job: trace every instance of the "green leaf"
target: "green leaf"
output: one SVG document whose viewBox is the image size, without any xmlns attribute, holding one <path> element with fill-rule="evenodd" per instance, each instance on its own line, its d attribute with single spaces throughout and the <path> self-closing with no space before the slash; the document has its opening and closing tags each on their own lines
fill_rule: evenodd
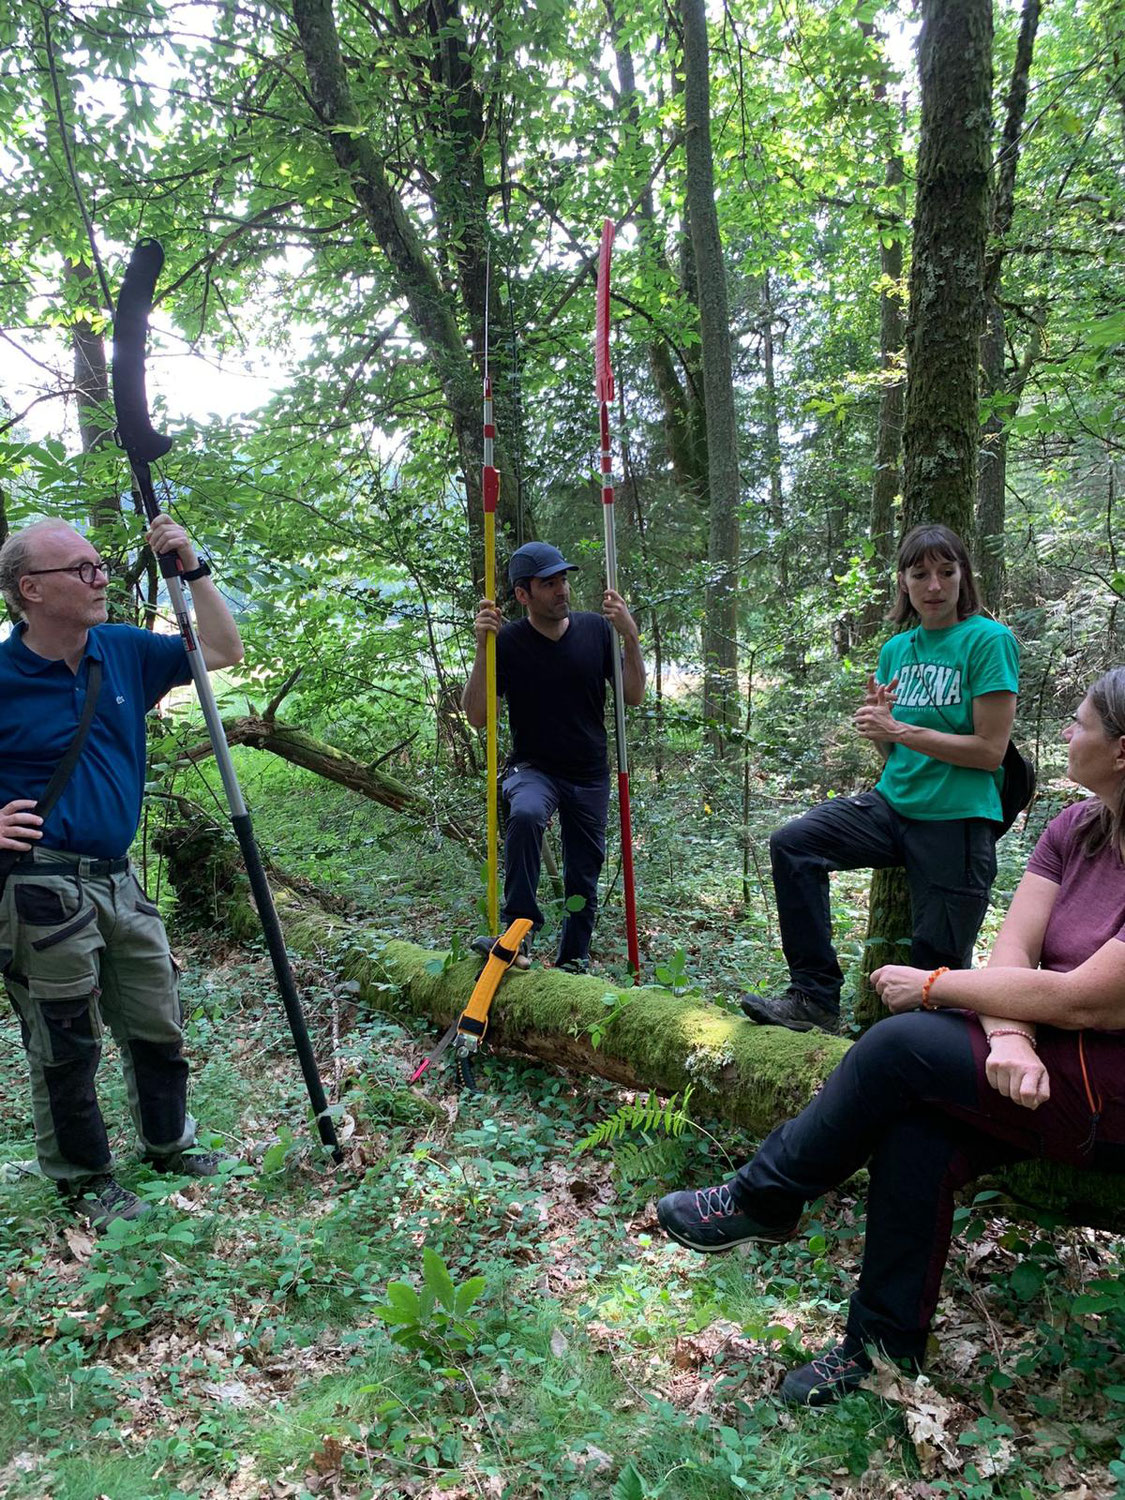
<svg viewBox="0 0 1125 1500">
<path fill-rule="evenodd" d="M 1022 1261 L 1015 1266 L 1009 1278 L 1011 1286 L 1017 1297 L 1024 1301 L 1030 1300 L 1040 1292 L 1046 1279 L 1046 1273 L 1043 1267 L 1034 1262 Z"/>
<path fill-rule="evenodd" d="M 634 1466 L 631 1462 L 626 1464 L 611 1491 L 612 1500 L 647 1500 L 649 1492 L 643 1480 Z"/>
<path fill-rule="evenodd" d="M 423 1278 L 426 1285 L 441 1304 L 450 1311 L 455 1311 L 455 1288 L 445 1263 L 441 1256 L 427 1245 L 423 1251 Z"/>
<path fill-rule="evenodd" d="M 467 1280 L 456 1289 L 453 1310 L 458 1319 L 466 1317 L 473 1304 L 484 1289 L 486 1282 L 485 1277 L 478 1275 Z"/>
</svg>

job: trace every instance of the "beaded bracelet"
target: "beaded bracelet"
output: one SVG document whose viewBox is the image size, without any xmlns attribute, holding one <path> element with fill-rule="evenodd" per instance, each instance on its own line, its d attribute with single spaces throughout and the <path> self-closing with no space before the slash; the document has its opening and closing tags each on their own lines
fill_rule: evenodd
<svg viewBox="0 0 1125 1500">
<path fill-rule="evenodd" d="M 932 971 L 927 977 L 922 986 L 921 993 L 921 1005 L 923 1009 L 934 1011 L 940 1009 L 938 1005 L 930 1003 L 929 996 L 932 985 L 940 976 L 951 971 L 948 966 L 941 966 Z"/>
<path fill-rule="evenodd" d="M 1003 1027 L 995 1028 L 987 1033 L 987 1038 L 990 1046 L 994 1037 L 1011 1035 L 1023 1037 L 1030 1043 L 1033 1049 L 1037 1051 L 1037 1040 L 1034 1035 L 1020 1028 L 1012 1028 Z"/>
</svg>

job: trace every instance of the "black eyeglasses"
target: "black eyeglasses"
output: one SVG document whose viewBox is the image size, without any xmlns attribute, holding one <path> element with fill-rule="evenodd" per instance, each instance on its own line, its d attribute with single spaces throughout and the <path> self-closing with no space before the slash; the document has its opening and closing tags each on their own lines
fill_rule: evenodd
<svg viewBox="0 0 1125 1500">
<path fill-rule="evenodd" d="M 96 562 L 86 560 L 73 566 L 48 569 L 29 570 L 22 576 L 36 576 L 55 573 L 75 573 L 84 584 L 93 585 L 96 581 L 99 574 L 104 578 L 108 580 L 112 572 L 112 565 L 103 560 Z"/>
</svg>

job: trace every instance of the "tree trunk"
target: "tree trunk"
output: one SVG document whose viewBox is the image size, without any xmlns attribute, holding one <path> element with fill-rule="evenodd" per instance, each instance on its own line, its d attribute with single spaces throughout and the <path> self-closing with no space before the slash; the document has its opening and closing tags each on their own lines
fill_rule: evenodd
<svg viewBox="0 0 1125 1500">
<path fill-rule="evenodd" d="M 984 321 L 983 273 L 988 220 L 991 156 L 992 0 L 925 0 L 919 49 L 922 107 L 907 338 L 908 377 L 904 429 L 904 530 L 921 521 L 942 522 L 969 540 L 973 528 L 979 419 L 978 394 L 979 343 Z"/>
<path fill-rule="evenodd" d="M 846 1051 L 848 1042 L 816 1032 L 801 1034 L 778 1027 L 751 1027 L 739 1016 L 711 1004 L 690 1004 L 664 990 L 648 987 L 613 990 L 603 979 L 535 968 L 505 976 L 490 1015 L 488 1042 L 582 1074 L 600 1076 L 629 1089 L 674 1094 L 692 1087 L 694 1115 L 719 1119 L 761 1136 L 803 1108 Z M 399 1006 L 444 1030 L 464 1009 L 481 968 L 479 958 L 445 966 L 443 955 L 360 928 L 345 915 L 324 912 L 307 889 L 298 890 L 290 883 L 277 907 L 288 945 L 296 952 L 328 960 L 343 977 L 355 981 L 359 998 L 378 1009 L 392 985 Z M 1125 1227 L 1125 1197 L 1120 1176 L 1034 1165 L 1006 1170 L 1000 1184 L 1018 1200 L 1051 1210 L 1080 1223 L 1113 1228 Z M 233 840 L 216 828 L 194 830 L 190 858 L 169 871 L 175 885 L 184 880 L 196 890 L 201 867 L 207 871 L 206 887 L 222 893 L 221 907 L 236 914 L 243 934 L 250 905 L 248 887 Z"/>
<path fill-rule="evenodd" d="M 1004 585 L 1003 543 L 1005 522 L 1007 425 L 1017 406 L 1023 383 L 1016 371 L 1010 384 L 1005 378 L 1006 326 L 1000 291 L 1006 238 L 1012 222 L 1017 171 L 1028 96 L 1029 78 L 1040 11 L 1040 0 L 1025 0 L 1015 61 L 1009 86 L 991 219 L 990 248 L 985 267 L 986 330 L 981 345 L 982 394 L 988 408 L 981 428 L 978 456 L 977 573 L 985 605 L 995 612 L 999 607 Z"/>
<path fill-rule="evenodd" d="M 709 736 L 716 753 L 725 753 L 728 731 L 736 725 L 738 713 L 737 658 L 737 592 L 739 565 L 739 470 L 726 281 L 714 194 L 706 17 L 703 0 L 682 0 L 687 177 L 687 193 L 699 304 L 708 450 L 709 498 L 708 572 L 703 635 L 704 675 L 704 716 L 713 726 Z"/>
<path fill-rule="evenodd" d="M 922 106 L 907 342 L 907 387 L 904 424 L 904 530 L 923 521 L 946 524 L 967 539 L 973 525 L 978 427 L 978 357 L 984 306 L 983 284 L 989 186 L 992 17 L 991 0 L 926 0 L 919 48 Z M 886 1012 L 868 982 L 868 975 L 890 952 L 903 957 L 902 938 L 912 930 L 909 895 L 902 870 L 875 870 L 871 878 L 868 934 L 856 1000 L 856 1017 L 865 1026 Z"/>
</svg>

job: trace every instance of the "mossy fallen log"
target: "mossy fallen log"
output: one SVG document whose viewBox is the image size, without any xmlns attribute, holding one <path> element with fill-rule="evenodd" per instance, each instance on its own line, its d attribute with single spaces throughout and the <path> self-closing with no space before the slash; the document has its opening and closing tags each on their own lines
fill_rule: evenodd
<svg viewBox="0 0 1125 1500">
<path fill-rule="evenodd" d="M 535 970 L 507 975 L 492 1012 L 489 1042 L 584 1074 L 594 1074 L 632 1089 L 670 1094 L 693 1088 L 692 1115 L 717 1118 L 761 1136 L 805 1105 L 848 1048 L 849 1042 L 819 1033 L 798 1034 L 774 1027 L 755 1027 L 722 1008 L 689 1002 L 656 989 L 615 990 L 599 979 Z M 467 960 L 434 973 L 443 956 L 395 939 L 374 951 L 345 937 L 339 950 L 342 969 L 376 1009 L 388 981 L 404 996 L 412 1013 L 429 1017 L 439 1027 L 446 1027 L 463 1009 L 479 971 L 479 963 Z M 1021 1208 L 1094 1228 L 1125 1230 L 1125 1179 L 1114 1174 L 1078 1171 L 1043 1161 L 1014 1166 L 974 1185 L 996 1189 Z M 601 1032 L 597 1048 L 591 1039 L 594 1030 Z"/>
<path fill-rule="evenodd" d="M 693 1088 L 693 1115 L 715 1118 L 760 1136 L 804 1106 L 845 1052 L 850 1043 L 818 1032 L 802 1034 L 753 1026 L 723 1008 L 674 996 L 657 988 L 617 989 L 600 978 L 535 968 L 507 974 L 492 1011 L 489 1044 L 637 1090 L 671 1094 Z M 389 939 L 343 914 L 329 912 L 307 893 L 289 891 L 278 912 L 292 951 L 329 960 L 341 977 L 354 981 L 358 998 L 378 1010 L 387 1006 L 387 985 L 393 986 L 399 1006 L 443 1029 L 464 1009 L 480 969 L 476 958 L 446 964 L 444 955 L 398 939 Z M 1077 1224 L 1125 1231 L 1125 1179 L 1108 1174 L 1076 1171 L 1043 1162 L 1010 1168 L 987 1181 L 1017 1204 Z M 227 870 L 229 911 L 244 919 L 249 897 L 245 876 L 237 866 Z M 209 870 L 230 848 L 222 838 L 207 857 L 201 842 L 193 845 L 193 869 L 206 856 Z"/>
</svg>

